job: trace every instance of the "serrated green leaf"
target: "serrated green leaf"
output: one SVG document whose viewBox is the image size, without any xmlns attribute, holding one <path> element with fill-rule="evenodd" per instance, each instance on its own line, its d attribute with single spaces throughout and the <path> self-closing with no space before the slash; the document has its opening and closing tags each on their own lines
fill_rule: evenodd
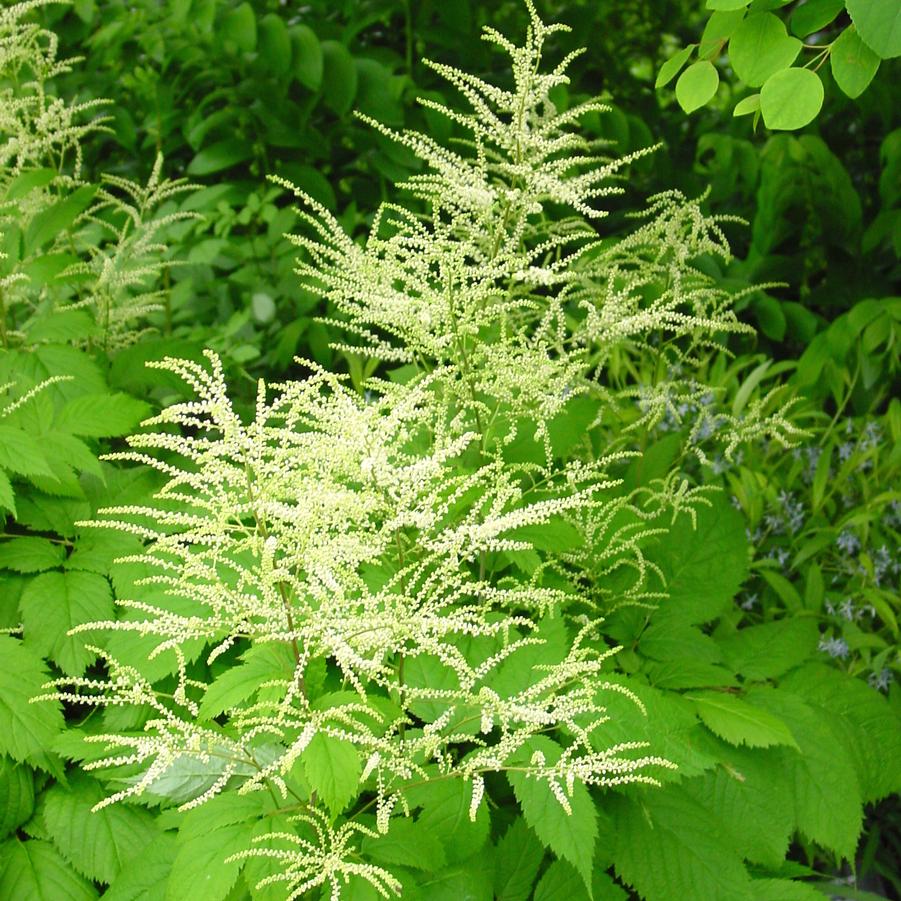
<svg viewBox="0 0 901 901">
<path fill-rule="evenodd" d="M 488 840 L 490 820 L 485 804 L 481 805 L 474 822 L 469 817 L 471 794 L 469 784 L 460 779 L 430 782 L 408 793 L 411 805 L 423 807 L 417 819 L 420 825 L 433 834 L 442 844 L 448 861 L 454 865 L 480 851 Z"/>
<path fill-rule="evenodd" d="M 53 471 L 49 466 L 41 448 L 38 440 L 20 429 L 7 425 L 0 425 L 0 466 L 12 473 L 27 476 L 42 476 L 53 477 Z"/>
<path fill-rule="evenodd" d="M 28 536 L 3 540 L 0 544 L 0 569 L 7 569 L 22 573 L 34 573 L 49 570 L 61 565 L 65 557 L 65 547 L 48 539 Z"/>
<path fill-rule="evenodd" d="M 694 901 L 752 901 L 751 882 L 740 857 L 711 825 L 713 817 L 709 808 L 699 803 L 681 786 L 669 785 L 661 789 L 653 789 L 637 797 L 612 797 L 607 808 L 613 818 L 616 849 L 614 859 L 617 873 L 622 880 L 635 888 L 645 901 L 671 901 L 675 898 L 690 898 Z"/>
<path fill-rule="evenodd" d="M 31 698 L 47 692 L 41 687 L 51 678 L 42 660 L 19 641 L 7 636 L 0 636 L 0 750 L 20 762 L 29 761 L 43 769 L 48 769 L 48 761 L 45 752 L 55 737 L 63 728 L 64 724 L 59 702 L 53 701 L 30 702 Z"/>
<path fill-rule="evenodd" d="M 690 45 L 678 51 L 661 66 L 655 82 L 655 89 L 660 89 L 669 83 L 681 70 L 690 57 L 696 45 Z"/>
<path fill-rule="evenodd" d="M 815 652 L 820 633 L 814 618 L 790 617 L 778 621 L 743 628 L 731 635 L 720 637 L 719 646 L 728 665 L 735 671 L 749 680 L 764 680 L 777 678 L 808 659 Z"/>
<path fill-rule="evenodd" d="M 731 37 L 729 45 L 729 58 L 737 77 L 752 87 L 760 87 L 772 75 L 791 66 L 801 49 L 801 41 L 787 34 L 783 22 L 775 15 L 769 12 L 757 12 L 751 14 L 740 24 Z"/>
<path fill-rule="evenodd" d="M 177 844 L 175 837 L 167 833 L 160 833 L 140 854 L 140 864 L 122 870 L 103 895 L 104 901 L 165 901 L 167 882 L 176 857 Z"/>
<path fill-rule="evenodd" d="M 697 775 L 717 765 L 717 760 L 704 749 L 705 729 L 698 723 L 692 703 L 677 693 L 660 690 L 622 676 L 611 676 L 610 680 L 635 694 L 644 706 L 644 711 L 632 700 L 619 691 L 600 691 L 597 700 L 606 708 L 609 721 L 592 732 L 592 744 L 599 752 L 619 742 L 634 741 L 648 741 L 648 753 L 670 760 L 678 767 L 677 771 L 661 768 L 654 772 L 655 777 L 664 782 Z"/>
<path fill-rule="evenodd" d="M 715 829 L 743 858 L 776 871 L 783 863 L 794 828 L 794 804 L 788 776 L 780 768 L 779 751 L 739 748 L 723 745 L 720 752 L 721 765 L 697 778 L 682 782 L 684 789 L 700 804 L 708 807 L 716 820 Z"/>
<path fill-rule="evenodd" d="M 588 901 L 589 895 L 579 874 L 567 861 L 558 859 L 552 862 L 544 873 L 536 886 L 533 901 Z"/>
<path fill-rule="evenodd" d="M 638 648 L 643 655 L 657 661 L 674 661 L 688 658 L 696 662 L 711 664 L 722 662 L 722 654 L 716 641 L 696 627 L 679 622 L 671 623 L 653 623 L 642 633 Z"/>
<path fill-rule="evenodd" d="M 359 752 L 350 742 L 332 737 L 320 732 L 315 735 L 303 753 L 302 759 L 307 780 L 334 816 L 338 815 L 344 808 L 359 793 L 359 782 L 362 771 L 362 763 Z"/>
<path fill-rule="evenodd" d="M 754 687 L 748 694 L 748 700 L 780 717 L 790 728 L 800 749 L 800 753 L 791 749 L 776 750 L 781 758 L 780 765 L 789 776 L 794 800 L 796 827 L 808 838 L 846 858 L 852 859 L 862 825 L 862 802 L 857 772 L 847 745 L 821 714 L 794 694 L 776 688 Z"/>
<path fill-rule="evenodd" d="M 214 680 L 207 688 L 200 706 L 199 717 L 203 719 L 212 719 L 229 709 L 240 704 L 252 696 L 261 684 L 270 680 L 289 677 L 290 673 L 286 673 L 280 653 L 266 645 L 253 648 L 242 656 L 242 664 L 232 666 Z"/>
<path fill-rule="evenodd" d="M 69 228 L 81 212 L 87 208 L 97 191 L 97 185 L 82 185 L 71 193 L 36 215 L 29 224 L 24 241 L 25 255 L 29 256 L 43 245 L 54 239 Z"/>
<path fill-rule="evenodd" d="M 816 707 L 833 728 L 841 731 L 843 739 L 853 759 L 860 782 L 863 800 L 870 802 L 901 792 L 901 719 L 885 697 L 859 680 L 824 664 L 811 663 L 788 674 L 781 684 L 783 688 L 804 698 L 805 702 Z"/>
<path fill-rule="evenodd" d="M 49 842 L 36 840 L 24 841 L 14 838 L 0 846 L 0 898 L 18 901 L 89 901 L 98 897 L 98 893 L 88 881 L 74 872 Z"/>
<path fill-rule="evenodd" d="M 526 901 L 529 897 L 544 854 L 543 846 L 521 816 L 517 817 L 509 827 L 497 844 L 495 857 L 494 890 L 496 901 Z"/>
<path fill-rule="evenodd" d="M 4 838 L 29 819 L 34 809 L 34 782 L 32 770 L 26 766 L 14 764 L 10 758 L 3 756 L 0 760 L 0 839 Z"/>
<path fill-rule="evenodd" d="M 806 883 L 784 879 L 755 879 L 752 883 L 752 889 L 754 901 L 823 901 L 824 895 L 811 885 Z"/>
<path fill-rule="evenodd" d="M 92 808 L 108 795 L 97 781 L 81 773 L 70 774 L 68 787 L 58 784 L 51 787 L 43 797 L 43 818 L 48 834 L 60 852 L 69 862 L 72 867 L 87 877 L 105 883 L 111 883 L 123 868 L 140 856 L 144 848 L 160 834 L 151 813 L 123 804 L 110 805 L 92 813 Z"/>
<path fill-rule="evenodd" d="M 719 74 L 713 64 L 706 60 L 699 60 L 692 64 L 680 75 L 675 88 L 676 99 L 684 111 L 688 114 L 702 107 L 713 98 L 719 85 Z"/>
<path fill-rule="evenodd" d="M 693 529 L 685 516 L 679 521 L 683 526 L 672 531 L 663 546 L 648 552 L 648 556 L 661 567 L 666 583 L 667 599 L 660 602 L 660 608 L 654 615 L 654 622 L 664 622 L 670 619 L 689 624 L 701 623 L 714 618 L 729 605 L 747 573 L 747 541 L 743 518 L 720 494 L 711 498 L 712 507 L 700 506 L 697 515 L 697 528 Z"/>
<path fill-rule="evenodd" d="M 847 96 L 855 99 L 863 93 L 876 75 L 881 62 L 880 57 L 863 42 L 854 28 L 849 27 L 837 38 L 831 49 L 830 60 L 833 77 L 840 88 Z"/>
<path fill-rule="evenodd" d="M 96 656 L 84 646 L 91 639 L 88 634 L 67 635 L 69 630 L 85 623 L 115 619 L 115 609 L 109 582 L 95 573 L 76 571 L 42 573 L 31 581 L 23 593 L 20 604 L 23 620 L 25 645 L 50 658 L 68 675 L 81 675 Z"/>
<path fill-rule="evenodd" d="M 396 864 L 422 870 L 437 871 L 446 865 L 446 858 L 444 848 L 432 831 L 421 823 L 408 818 L 396 817 L 390 821 L 388 833 L 374 838 L 366 836 L 361 840 L 361 852 L 369 859 L 378 864 Z"/>
<path fill-rule="evenodd" d="M 761 90 L 761 111 L 766 127 L 773 130 L 797 130 L 810 123 L 818 114 L 822 106 L 824 95 L 823 85 L 818 76 L 810 70 L 799 68 L 788 68 L 774 74 L 765 82 Z"/>
<path fill-rule="evenodd" d="M 721 692 L 697 692 L 690 695 L 700 718 L 717 736 L 734 745 L 746 745 L 750 747 L 768 747 L 779 745 L 798 747 L 789 729 L 779 718 L 733 695 Z"/>
<path fill-rule="evenodd" d="M 10 481 L 6 473 L 0 470 L 0 509 L 5 509 L 12 513 L 14 517 L 16 516 L 15 495 Z"/>
<path fill-rule="evenodd" d="M 883 0 L 846 0 L 846 8 L 863 41 L 882 59 L 887 59 L 901 56 L 901 5 Z"/>
<path fill-rule="evenodd" d="M 422 886 L 423 897 L 429 901 L 492 901 L 491 858 L 484 852 L 477 856 L 452 865 L 437 873 L 429 875 L 427 884 Z"/>
<path fill-rule="evenodd" d="M 55 424 L 57 429 L 75 435 L 87 437 L 114 437 L 124 435 L 133 431 L 143 419 L 149 415 L 151 408 L 144 402 L 123 393 L 114 394 L 82 395 L 72 400 L 61 410 Z"/>
<path fill-rule="evenodd" d="M 262 814 L 262 802 L 258 796 L 240 796 L 233 792 L 227 792 L 189 812 L 179 831 L 177 852 L 169 877 L 166 896 L 167 901 L 183 901 L 185 887 L 190 885 L 192 901 L 223 901 L 235 883 L 242 867 L 242 861 L 225 862 L 226 858 L 250 847 L 254 831 Z"/>
<path fill-rule="evenodd" d="M 555 796 L 546 782 L 527 777 L 524 773 L 510 770 L 508 776 L 526 821 L 538 837 L 556 856 L 573 864 L 586 886 L 590 886 L 597 827 L 594 805 L 587 788 L 582 783 L 576 783 L 569 798 L 571 813 L 567 813 Z M 560 746 L 546 736 L 534 736 L 523 745 L 515 759 L 519 766 L 528 766 L 532 755 L 540 750 L 548 765 L 555 764 L 562 752 Z"/>
</svg>

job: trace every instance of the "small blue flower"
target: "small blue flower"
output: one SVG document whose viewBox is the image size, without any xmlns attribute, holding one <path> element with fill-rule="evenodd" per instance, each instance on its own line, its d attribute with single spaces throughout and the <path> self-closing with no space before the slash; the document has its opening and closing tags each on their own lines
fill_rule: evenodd
<svg viewBox="0 0 901 901">
<path fill-rule="evenodd" d="M 848 555 L 854 555 L 860 550 L 860 541 L 854 533 L 846 529 L 841 532 L 836 540 L 836 544 L 842 551 Z"/>
<path fill-rule="evenodd" d="M 834 658 L 846 658 L 850 651 L 847 642 L 842 638 L 828 638 L 822 637 L 819 642 L 818 646 L 818 650 L 825 653 Z"/>
<path fill-rule="evenodd" d="M 894 675 L 888 668 L 884 668 L 878 673 L 874 672 L 869 675 L 868 682 L 870 686 L 879 691 L 887 692 L 891 684 L 894 680 Z"/>
</svg>

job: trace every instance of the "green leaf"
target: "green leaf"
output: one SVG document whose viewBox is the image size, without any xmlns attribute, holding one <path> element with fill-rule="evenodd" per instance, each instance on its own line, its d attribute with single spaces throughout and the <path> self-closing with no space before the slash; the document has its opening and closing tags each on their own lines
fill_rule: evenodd
<svg viewBox="0 0 901 901">
<path fill-rule="evenodd" d="M 72 870 L 49 842 L 36 840 L 24 841 L 15 838 L 0 846 L 0 897 L 17 901 L 90 901 L 99 896 L 92 885 Z"/>
<path fill-rule="evenodd" d="M 788 727 L 777 717 L 733 695 L 720 692 L 703 692 L 690 695 L 700 718 L 715 734 L 732 744 L 753 747 L 769 747 L 775 745 L 797 746 Z"/>
<path fill-rule="evenodd" d="M 901 719 L 887 699 L 861 681 L 824 664 L 811 663 L 790 673 L 780 686 L 802 697 L 808 704 L 816 707 L 833 728 L 839 731 L 854 760 L 864 802 L 870 802 L 901 792 Z"/>
<path fill-rule="evenodd" d="M 729 42 L 729 60 L 738 77 L 753 88 L 758 88 L 772 75 L 790 66 L 801 51 L 801 41 L 786 34 L 784 25 L 779 17 L 767 12 L 752 14 L 739 25 Z"/>
<path fill-rule="evenodd" d="M 714 11 L 708 20 L 703 32 L 698 53 L 700 58 L 708 58 L 713 59 L 719 55 L 725 42 L 729 39 L 745 16 L 745 9 L 730 11 Z"/>
<path fill-rule="evenodd" d="M 750 87 L 758 87 L 764 84 L 770 76 L 792 65 L 801 48 L 801 41 L 787 34 L 783 22 L 774 14 L 767 12 L 758 12 L 750 15 L 739 25 L 730 39 L 729 48 L 729 58 L 736 75 Z"/>
<path fill-rule="evenodd" d="M 8 183 L 5 197 L 10 200 L 14 200 L 24 196 L 36 188 L 44 187 L 48 185 L 58 176 L 58 172 L 52 168 L 42 168 L 25 172 L 11 179 Z"/>
<path fill-rule="evenodd" d="M 655 82 L 655 89 L 660 89 L 670 82 L 681 70 L 690 57 L 693 51 L 697 45 L 692 44 L 678 51 L 661 66 Z"/>
<path fill-rule="evenodd" d="M 199 807 L 189 811 L 179 830 L 177 853 L 169 876 L 166 897 L 167 901 L 184 901 L 185 886 L 190 886 L 192 901 L 223 901 L 234 885 L 242 867 L 242 861 L 224 862 L 228 856 L 250 848 L 254 826 L 258 823 L 262 813 L 262 801 L 258 795 L 240 796 L 233 792 L 221 794 Z"/>
<path fill-rule="evenodd" d="M 811 885 L 807 883 L 785 879 L 771 879 L 755 879 L 752 883 L 754 901 L 823 901 L 824 894 Z M 830 888 L 834 887 L 830 883 Z M 840 891 L 836 886 L 836 891 Z"/>
<path fill-rule="evenodd" d="M 14 764 L 8 757 L 2 756 L 0 760 L 0 839 L 4 838 L 29 819 L 34 809 L 34 782 L 32 770 L 26 766 Z"/>
<path fill-rule="evenodd" d="M 830 57 L 832 73 L 837 84 L 845 94 L 853 99 L 861 95 L 871 83 L 881 63 L 880 58 L 863 42 L 854 28 L 850 27 L 845 29 L 832 46 Z"/>
<path fill-rule="evenodd" d="M 540 842 L 522 817 L 517 817 L 509 827 L 497 844 L 495 859 L 494 884 L 494 893 L 497 901 L 526 901 L 529 897 L 545 851 Z"/>
<path fill-rule="evenodd" d="M 721 765 L 700 777 L 683 782 L 682 786 L 698 803 L 710 809 L 712 826 L 724 842 L 736 850 L 743 858 L 776 871 L 784 861 L 794 829 L 794 808 L 791 785 L 786 774 L 780 767 L 780 751 L 729 747 L 723 745 L 719 755 Z"/>
<path fill-rule="evenodd" d="M 89 394 L 80 396 L 69 402 L 60 412 L 55 424 L 58 429 L 75 435 L 87 437 L 115 437 L 131 433 L 143 419 L 149 415 L 151 408 L 144 402 L 123 393 L 97 395 Z"/>
<path fill-rule="evenodd" d="M 760 106 L 760 93 L 747 96 L 737 103 L 733 111 L 733 117 L 738 117 L 759 112 Z"/>
<path fill-rule="evenodd" d="M 803 662 L 815 653 L 819 634 L 814 618 L 790 617 L 779 621 L 742 628 L 732 635 L 720 637 L 719 646 L 728 665 L 748 680 L 763 680 L 777 678 Z"/>
<path fill-rule="evenodd" d="M 492 901 L 491 860 L 484 852 L 475 857 L 452 865 L 437 873 L 430 874 L 426 884 L 422 886 L 423 893 L 422 897 L 428 901 Z M 370 897 L 367 901 L 380 901 L 380 895 L 374 898 Z"/>
<path fill-rule="evenodd" d="M 92 812 L 92 808 L 108 795 L 96 780 L 77 772 L 68 776 L 69 785 L 55 784 L 44 795 L 43 818 L 48 834 L 60 852 L 75 869 L 91 879 L 110 884 L 127 865 L 139 860 L 145 847 L 159 835 L 159 831 L 150 812 L 123 804 L 115 804 Z"/>
<path fill-rule="evenodd" d="M 748 6 L 751 0 L 707 0 L 706 4 L 706 8 L 710 10 L 726 11 L 741 10 Z"/>
<path fill-rule="evenodd" d="M 361 852 L 369 859 L 378 864 L 396 864 L 429 871 L 438 871 L 446 865 L 446 858 L 443 845 L 430 829 L 418 821 L 401 817 L 396 817 L 390 820 L 388 833 L 374 838 L 366 836 L 361 841 Z"/>
<path fill-rule="evenodd" d="M 823 83 L 815 73 L 807 69 L 789 68 L 776 73 L 766 81 L 761 90 L 761 110 L 765 125 L 771 130 L 796 130 L 810 123 L 818 114 L 822 106 L 824 95 Z"/>
<path fill-rule="evenodd" d="M 25 235 L 25 256 L 30 256 L 36 250 L 55 238 L 70 227 L 80 213 L 87 208 L 97 191 L 97 185 L 83 185 L 64 198 L 58 201 L 50 207 L 38 213 L 31 221 Z"/>
<path fill-rule="evenodd" d="M 533 897 L 533 901 L 588 901 L 589 895 L 579 874 L 566 860 L 557 860 L 552 862 L 539 881 Z"/>
<path fill-rule="evenodd" d="M 653 618 L 655 622 L 678 621 L 689 625 L 709 621 L 721 613 L 733 599 L 747 572 L 747 541 L 743 518 L 721 494 L 711 497 L 711 506 L 700 506 L 697 512 L 697 528 L 692 528 L 690 521 L 683 514 L 682 527 L 672 531 L 663 545 L 648 552 L 648 557 L 659 566 L 663 572 L 668 599 L 662 601 Z"/>
<path fill-rule="evenodd" d="M 307 25 L 297 24 L 290 27 L 290 34 L 292 50 L 292 60 L 294 76 L 302 85 L 312 91 L 318 90 L 321 86 L 323 74 L 323 54 L 318 37 Z"/>
<path fill-rule="evenodd" d="M 0 466 L 13 473 L 26 476 L 41 476 L 52 477 L 53 473 L 42 451 L 38 440 L 20 429 L 6 425 L 0 425 Z"/>
<path fill-rule="evenodd" d="M 167 833 L 161 833 L 142 850 L 140 858 L 140 865 L 126 868 L 120 872 L 103 895 L 104 901 L 165 901 L 167 881 L 175 860 L 177 847 L 175 838 Z"/>
<path fill-rule="evenodd" d="M 689 114 L 707 104 L 715 96 L 719 83 L 719 75 L 713 64 L 706 60 L 699 60 L 687 68 L 680 76 L 676 84 L 675 90 L 677 101 L 684 111 Z"/>
<path fill-rule="evenodd" d="M 291 39 L 283 17 L 276 13 L 268 13 L 260 20 L 258 32 L 259 60 L 263 67 L 276 75 L 281 76 L 287 75 L 291 68 L 292 56 Z"/>
<path fill-rule="evenodd" d="M 527 777 L 524 773 L 510 770 L 508 776 L 526 821 L 541 841 L 559 858 L 567 860 L 576 868 L 585 885 L 590 887 L 597 827 L 594 804 L 585 785 L 577 782 L 569 799 L 572 812 L 568 813 L 553 794 L 547 782 Z M 521 766 L 528 766 L 533 754 L 539 751 L 543 754 L 548 765 L 555 764 L 562 752 L 560 746 L 546 736 L 533 736 L 520 749 L 513 762 Z"/>
<path fill-rule="evenodd" d="M 326 104 L 338 115 L 343 115 L 350 110 L 357 92 L 357 71 L 351 54 L 345 45 L 335 40 L 326 40 L 321 43 L 323 62 L 322 93 Z"/>
<path fill-rule="evenodd" d="M 652 623 L 642 634 L 638 648 L 643 655 L 658 661 L 678 661 L 688 658 L 696 662 L 714 664 L 722 661 L 722 655 L 716 641 L 696 627 L 679 622 L 673 622 Z"/>
<path fill-rule="evenodd" d="M 261 645 L 250 649 L 242 655 L 243 664 L 230 666 L 208 686 L 200 706 L 199 719 L 213 719 L 230 708 L 237 706 L 252 696 L 262 683 L 270 680 L 289 677 L 291 673 L 285 670 L 285 656 L 281 653 L 282 649 L 267 645 Z"/>
<path fill-rule="evenodd" d="M 40 655 L 50 657 L 67 675 L 81 675 L 96 656 L 83 646 L 92 639 L 86 634 L 67 635 L 68 630 L 88 622 L 115 620 L 115 611 L 110 585 L 106 579 L 94 573 L 75 571 L 45 573 L 32 580 L 23 593 L 20 603 L 23 618 L 25 646 L 34 648 Z"/>
<path fill-rule="evenodd" d="M 861 38 L 881 59 L 893 58 L 901 55 L 901 5 L 887 0 L 846 0 L 846 7 Z"/>
<path fill-rule="evenodd" d="M 253 154 L 252 143 L 246 139 L 238 138 L 228 138 L 215 143 L 204 148 L 197 153 L 188 165 L 187 174 L 191 176 L 204 176 L 228 169 L 251 158 Z"/>
<path fill-rule="evenodd" d="M 0 470 L 0 509 L 4 509 L 12 513 L 14 517 L 16 516 L 15 495 L 12 485 L 6 473 Z"/>
<path fill-rule="evenodd" d="M 219 31 L 224 40 L 231 41 L 243 52 L 253 52 L 257 44 L 257 31 L 256 20 L 253 9 L 250 3 L 245 2 L 226 13 L 223 17 Z"/>
<path fill-rule="evenodd" d="M 58 701 L 38 701 L 33 704 L 29 703 L 32 697 L 47 692 L 42 686 L 51 678 L 42 660 L 15 638 L 0 635 L 0 750 L 21 763 L 27 760 L 45 770 L 49 766 L 44 752 L 63 727 L 63 719 Z"/>
<path fill-rule="evenodd" d="M 469 813 L 471 794 L 469 783 L 458 778 L 426 784 L 408 792 L 412 806 L 422 806 L 417 822 L 442 843 L 447 860 L 454 865 L 481 851 L 488 838 L 490 826 L 490 818 L 485 804 L 481 805 L 474 822 L 470 820 Z"/>
<path fill-rule="evenodd" d="M 65 558 L 65 550 L 62 545 L 43 538 L 29 536 L 9 539 L 0 542 L 0 569 L 8 569 L 22 573 L 33 573 L 45 571 L 60 566 Z"/>
<path fill-rule="evenodd" d="M 314 736 L 305 750 L 302 757 L 305 775 L 311 786 L 328 807 L 333 816 L 337 816 L 358 793 L 360 789 L 359 782 L 362 771 L 362 764 L 359 753 L 351 742 L 329 736 L 320 732 Z"/>
<path fill-rule="evenodd" d="M 845 7 L 844 0 L 807 0 L 807 2 L 797 7 L 791 15 L 791 31 L 797 36 L 803 38 L 823 28 L 834 20 Z"/>
<path fill-rule="evenodd" d="M 56 310 L 52 314 L 38 318 L 28 328 L 28 336 L 30 342 L 46 341 L 64 343 L 83 339 L 92 336 L 97 330 L 96 324 L 90 315 L 84 310 Z M 76 262 L 77 258 L 73 258 L 71 262 Z"/>
<path fill-rule="evenodd" d="M 780 766 L 789 777 L 794 801 L 796 826 L 808 838 L 846 858 L 852 859 L 862 825 L 862 801 L 856 769 L 847 745 L 821 714 L 797 696 L 781 689 L 756 687 L 747 693 L 749 702 L 768 710 L 784 721 L 790 728 L 800 749 L 800 753 L 791 749 L 779 749 Z"/>
<path fill-rule="evenodd" d="M 671 901 L 675 898 L 690 898 L 694 901 L 751 901 L 750 880 L 739 856 L 716 828 L 712 828 L 715 816 L 709 808 L 696 800 L 681 786 L 669 785 L 662 789 L 652 789 L 638 797 L 612 797 L 607 809 L 612 815 L 615 840 L 615 868 L 621 879 L 633 886 L 645 901 Z"/>
</svg>

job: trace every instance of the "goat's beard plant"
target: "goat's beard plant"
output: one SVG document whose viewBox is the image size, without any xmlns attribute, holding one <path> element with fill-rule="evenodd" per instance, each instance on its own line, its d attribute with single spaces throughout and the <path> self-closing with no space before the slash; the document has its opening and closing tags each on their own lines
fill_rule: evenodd
<svg viewBox="0 0 901 901">
<path fill-rule="evenodd" d="M 146 547 L 122 563 L 140 574 L 120 621 L 88 624 L 78 631 L 110 630 L 104 677 L 53 682 L 54 696 L 69 703 L 137 709 L 127 731 L 85 737 L 104 750 L 82 755 L 115 789 L 99 806 L 146 795 L 188 808 L 255 791 L 294 822 L 230 857 L 233 862 L 259 856 L 270 865 L 258 884 L 282 883 L 291 900 L 321 885 L 335 899 L 350 879 L 366 879 L 383 897 L 402 891 L 401 874 L 378 849 L 378 838 L 427 804 L 430 787 L 466 789 L 471 819 L 485 820 L 485 795 L 503 789 L 494 774 L 506 773 L 518 799 L 542 797 L 568 814 L 591 818 L 589 787 L 654 781 L 671 764 L 640 742 L 609 740 L 604 697 L 629 688 L 603 674 L 611 649 L 595 631 L 602 614 L 618 603 L 652 604 L 666 589 L 641 549 L 668 531 L 677 512 L 707 501 L 675 474 L 630 492 L 611 473 L 631 456 L 630 435 L 677 411 L 676 401 L 704 390 L 689 381 L 601 388 L 610 354 L 653 353 L 661 370 L 691 367 L 697 350 L 718 333 L 741 330 L 726 295 L 690 266 L 692 257 L 728 251 L 718 223 L 676 194 L 654 198 L 637 232 L 616 243 L 597 240 L 595 201 L 616 191 L 610 180 L 630 159 L 608 162 L 597 147 L 569 129 L 595 102 L 559 112 L 549 98 L 571 58 L 546 73 L 539 69 L 544 42 L 561 25 L 544 26 L 530 5 L 531 25 L 522 48 L 487 28 L 485 36 L 512 56 L 514 89 L 499 89 L 456 69 L 434 65 L 473 106 L 470 115 L 433 105 L 472 135 L 457 153 L 420 134 L 395 135 L 429 166 L 406 184 L 417 211 L 389 203 L 378 212 L 364 248 L 345 236 L 331 215 L 306 195 L 299 273 L 337 308 L 352 351 L 397 367 L 359 392 L 310 362 L 308 379 L 259 387 L 254 418 L 245 424 L 232 408 L 219 361 L 160 363 L 190 384 L 197 399 L 164 409 L 117 459 L 149 464 L 167 478 L 153 505 L 105 509 L 95 526 L 139 535 Z M 790 430 L 783 418 L 756 409 L 739 421 L 722 415 L 698 432 L 715 430 L 728 446 L 763 432 L 783 441 Z M 586 843 L 552 847 L 590 881 L 593 824 Z M 632 426 L 618 434 L 608 425 L 628 407 Z M 207 777 L 201 788 L 181 778 L 199 765 Z M 196 676 L 219 671 L 210 684 Z"/>
</svg>

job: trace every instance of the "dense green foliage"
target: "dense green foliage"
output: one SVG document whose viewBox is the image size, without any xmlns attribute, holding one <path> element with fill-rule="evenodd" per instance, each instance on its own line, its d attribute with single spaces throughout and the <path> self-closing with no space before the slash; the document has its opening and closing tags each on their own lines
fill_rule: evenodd
<svg viewBox="0 0 901 901">
<path fill-rule="evenodd" d="M 369 0 L 304 4 L 202 0 L 36 0 L 0 10 L 0 591 L 0 899 L 242 900 L 299 898 L 760 900 L 901 898 L 900 399 L 901 130 L 892 103 L 901 30 L 893 5 L 870 0 L 553 3 Z"/>
</svg>

